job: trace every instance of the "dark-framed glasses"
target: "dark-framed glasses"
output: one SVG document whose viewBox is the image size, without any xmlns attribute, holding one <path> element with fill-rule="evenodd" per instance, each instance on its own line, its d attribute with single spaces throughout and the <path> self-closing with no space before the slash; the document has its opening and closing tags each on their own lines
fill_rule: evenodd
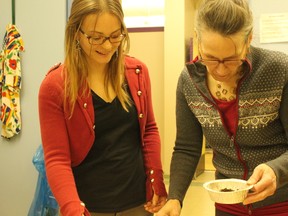
<svg viewBox="0 0 288 216">
<path fill-rule="evenodd" d="M 218 67 L 220 63 L 221 64 L 222 64 L 227 68 L 235 68 L 240 66 L 247 60 L 244 58 L 245 59 L 241 58 L 229 59 L 224 60 L 214 59 L 208 59 L 202 58 L 202 54 L 201 56 L 202 50 L 200 44 L 198 48 L 199 50 L 199 57 L 200 57 L 198 61 L 199 62 L 207 67 L 211 68 L 213 69 Z M 242 49 L 241 50 L 239 57 L 242 55 L 245 50 L 246 44 L 244 44 Z"/>
<path fill-rule="evenodd" d="M 216 60 L 204 59 L 200 57 L 200 59 L 198 61 L 207 67 L 212 68 L 216 68 L 220 65 L 218 64 L 223 64 L 225 67 L 230 68 L 238 67 L 244 63 L 245 61 L 245 59 L 226 60 Z"/>
<path fill-rule="evenodd" d="M 96 35 L 94 36 L 90 36 L 85 33 L 82 29 L 79 29 L 82 34 L 88 39 L 89 44 L 94 45 L 102 45 L 106 40 L 110 40 L 108 41 L 113 44 L 114 43 L 118 43 L 122 41 L 125 37 L 126 35 L 119 32 L 115 33 L 113 33 L 109 36 L 107 37 L 101 34 Z"/>
</svg>

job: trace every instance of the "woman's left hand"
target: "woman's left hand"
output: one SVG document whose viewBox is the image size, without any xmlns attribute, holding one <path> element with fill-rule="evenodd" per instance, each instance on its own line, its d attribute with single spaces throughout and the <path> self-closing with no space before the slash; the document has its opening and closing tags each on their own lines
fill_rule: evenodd
<svg viewBox="0 0 288 216">
<path fill-rule="evenodd" d="M 276 177 L 275 173 L 272 168 L 265 164 L 259 164 L 254 170 L 252 175 L 248 180 L 248 184 L 250 185 L 254 185 L 252 191 L 253 189 L 253 192 L 248 194 L 247 198 L 243 201 L 244 206 L 245 205 L 249 204 L 263 200 L 267 197 L 273 195 L 277 188 Z"/>
<path fill-rule="evenodd" d="M 156 213 L 157 212 L 165 205 L 167 197 L 162 196 L 158 196 L 158 195 L 154 193 L 154 194 L 151 201 L 148 201 L 144 206 L 145 210 L 152 213 Z"/>
</svg>

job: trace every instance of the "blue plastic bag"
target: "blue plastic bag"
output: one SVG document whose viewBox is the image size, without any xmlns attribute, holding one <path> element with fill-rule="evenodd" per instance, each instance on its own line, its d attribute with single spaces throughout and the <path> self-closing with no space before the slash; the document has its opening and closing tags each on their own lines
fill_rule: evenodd
<svg viewBox="0 0 288 216">
<path fill-rule="evenodd" d="M 39 173 L 37 183 L 35 194 L 29 210 L 28 216 L 58 216 L 59 212 L 59 208 L 58 204 L 55 199 L 48 184 L 46 176 L 46 172 L 44 162 L 44 157 L 42 145 L 40 145 L 37 149 L 35 154 L 34 154 L 32 162 Z"/>
</svg>

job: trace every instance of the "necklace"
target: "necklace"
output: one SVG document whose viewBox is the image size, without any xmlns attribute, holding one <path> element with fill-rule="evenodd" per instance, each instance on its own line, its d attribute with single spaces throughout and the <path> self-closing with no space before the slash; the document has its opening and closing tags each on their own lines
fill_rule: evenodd
<svg viewBox="0 0 288 216">
<path fill-rule="evenodd" d="M 230 86 L 218 81 L 215 82 L 217 82 L 215 91 L 215 95 L 217 99 L 225 101 L 230 101 L 235 99 L 236 97 L 236 92 L 237 84 L 238 82 L 233 85 Z"/>
<path fill-rule="evenodd" d="M 235 78 L 234 81 L 230 82 L 222 82 L 215 80 L 212 76 L 208 74 L 208 86 L 211 93 L 216 99 L 224 101 L 231 101 L 235 99 L 236 99 L 237 87 L 240 80 L 243 76 L 243 72 L 238 72 L 240 73 L 237 73 Z"/>
</svg>

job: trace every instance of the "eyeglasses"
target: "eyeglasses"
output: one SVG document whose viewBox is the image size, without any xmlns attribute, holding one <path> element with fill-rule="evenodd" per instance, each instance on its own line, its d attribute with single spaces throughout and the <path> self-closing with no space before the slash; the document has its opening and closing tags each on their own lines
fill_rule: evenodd
<svg viewBox="0 0 288 216">
<path fill-rule="evenodd" d="M 233 68 L 238 67 L 243 64 L 246 60 L 247 59 L 235 59 L 221 60 L 203 59 L 201 55 L 202 54 L 199 54 L 200 58 L 198 61 L 207 67 L 212 68 L 216 68 L 220 65 L 218 64 L 222 64 L 226 67 L 229 68 Z M 240 55 L 243 54 L 244 49 L 245 47 L 245 43 L 242 49 Z M 199 47 L 199 51 L 201 52 L 200 45 Z"/>
<path fill-rule="evenodd" d="M 202 59 L 203 58 L 199 59 L 199 63 L 200 62 L 207 67 L 212 68 L 216 68 L 220 65 L 218 64 L 223 64 L 224 66 L 228 68 L 232 68 L 237 67 L 241 65 L 245 62 L 245 59 L 231 60 L 214 60 Z"/>
<path fill-rule="evenodd" d="M 100 35 L 100 34 L 96 36 L 88 36 L 81 28 L 80 31 L 88 40 L 89 44 L 94 45 L 101 45 L 107 40 L 109 40 L 110 43 L 118 43 L 122 41 L 125 37 L 127 35 L 120 33 L 120 34 L 118 33 L 112 34 L 108 37 L 104 36 L 105 35 Z"/>
</svg>

